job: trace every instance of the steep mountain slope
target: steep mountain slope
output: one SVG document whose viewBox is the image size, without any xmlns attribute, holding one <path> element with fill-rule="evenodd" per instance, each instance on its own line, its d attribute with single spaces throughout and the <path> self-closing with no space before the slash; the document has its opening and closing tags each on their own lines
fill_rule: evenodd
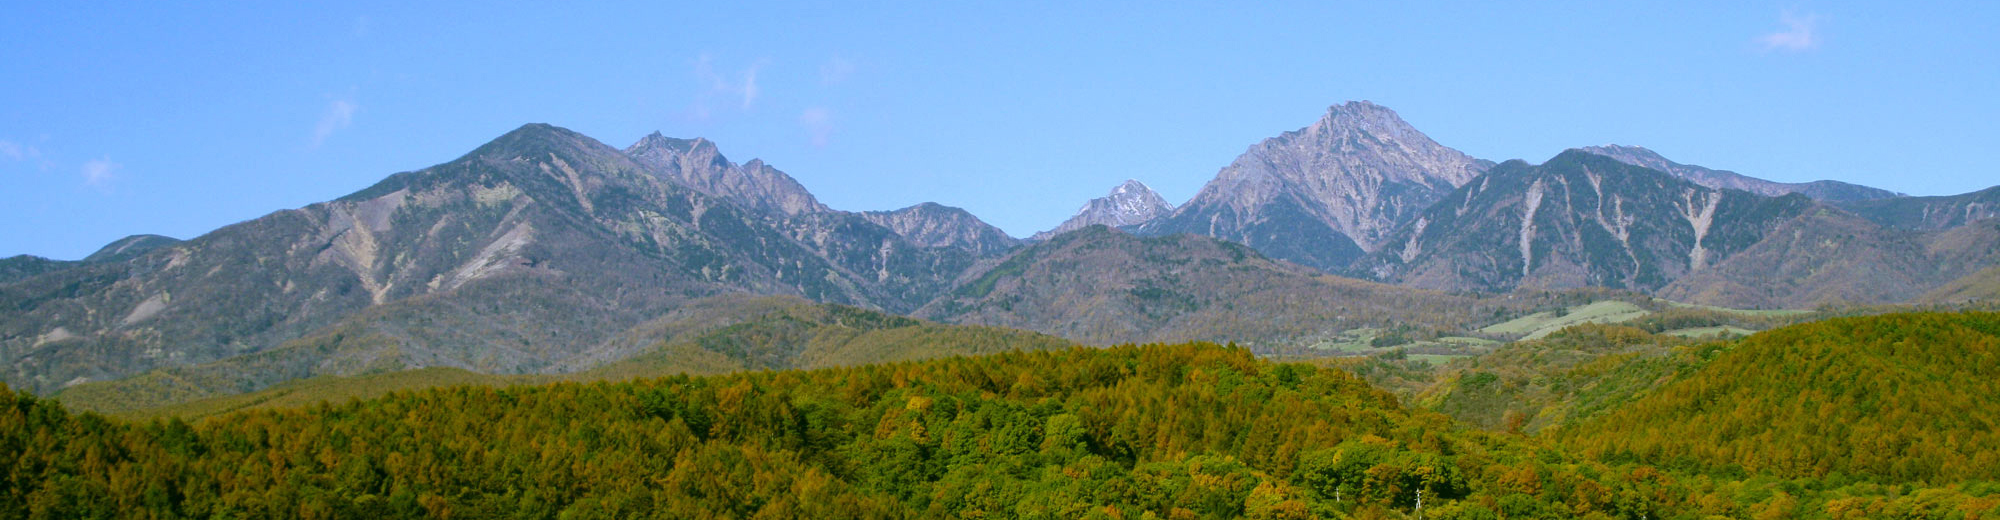
<svg viewBox="0 0 2000 520">
<path fill-rule="evenodd" d="M 1353 259 L 1379 248 L 1391 232 L 1491 165 L 1434 142 L 1387 108 L 1364 101 L 1334 106 L 1316 124 L 1260 142 L 1222 170 L 1193 199 L 1165 217 L 1141 226 L 1142 234 L 1194 233 L 1248 245 L 1267 255 L 1328 271 L 1343 268 Z"/>
<path fill-rule="evenodd" d="M 22 280 L 46 273 L 69 268 L 80 264 L 82 262 L 57 260 L 31 255 L 24 254 L 0 259 L 0 285 Z"/>
<path fill-rule="evenodd" d="M 1990 230 L 1982 235 L 1976 227 L 1948 235 L 1942 232 L 1922 233 L 1886 228 L 1833 208 L 1818 208 L 1771 229 L 1765 239 L 1708 269 L 1677 280 L 1657 292 L 1661 297 L 1693 303 L 1754 308 L 1811 308 L 1826 304 L 1857 303 L 1875 304 L 1902 302 L 1981 267 L 2000 262 Z"/>
<path fill-rule="evenodd" d="M 2000 264 L 1962 277 L 1938 287 L 1914 299 L 1912 303 L 1929 304 L 1949 304 L 1953 303 L 2000 300 Z"/>
<path fill-rule="evenodd" d="M 1839 207 L 1880 224 L 1897 228 L 1919 230 L 1936 230 L 1947 229 L 1978 221 L 2000 218 L 2000 185 L 1971 193 L 1947 196 L 1909 197 L 1841 203 Z"/>
<path fill-rule="evenodd" d="M 0 259 L 0 285 L 26 279 L 38 275 L 88 264 L 122 262 L 139 256 L 159 248 L 179 243 L 178 239 L 157 235 L 133 235 L 113 241 L 80 261 L 55 260 L 31 255 L 21 255 Z"/>
<path fill-rule="evenodd" d="M 2000 391 L 2000 313 L 1919 313 L 1836 319 L 1788 327 L 1751 336 L 1720 352 L 1697 370 L 1682 372 L 1670 383 L 1613 412 L 1562 433 L 1566 444 L 1599 457 L 1669 461 L 1693 469 L 1722 472 L 1745 471 L 1794 478 L 1840 474 L 1869 477 L 1884 482 L 1939 482 L 2000 478 Z"/>
<path fill-rule="evenodd" d="M 1700 272 L 1757 243 L 1770 228 L 1808 210 L 1814 203 L 1802 196 L 1770 198 L 1734 190 L 1714 190 L 1659 172 L 1578 150 L 1567 151 L 1538 166 L 1509 160 L 1446 197 L 1392 237 L 1391 244 L 1357 263 L 1353 271 L 1415 287 L 1454 291 L 1502 291 L 1518 287 L 1557 288 L 1596 286 L 1652 291 L 1695 272 Z"/>
<path fill-rule="evenodd" d="M 399 174 L 351 196 L 234 225 L 127 263 L 99 264 L 0 288 L 0 300 L 24 310 L 0 318 L 0 338 L 13 384 L 47 389 L 83 377 L 102 379 L 156 367 L 203 362 L 262 350 L 336 322 L 373 305 L 433 293 L 456 292 L 498 278 L 590 283 L 610 299 L 636 305 L 657 305 L 685 291 L 705 294 L 718 288 L 698 273 L 664 269 L 602 228 L 584 225 L 599 208 L 609 213 L 635 209 L 642 197 L 683 196 L 684 219 L 707 197 L 654 182 L 620 153 L 572 133 L 537 124 L 518 129 L 458 160 L 422 171 Z M 724 209 L 710 218 L 720 222 L 733 210 Z M 601 273 L 605 276 L 569 277 L 568 273 Z M 52 341 L 51 331 L 62 331 L 65 341 Z M 700 246 L 689 244 L 680 253 L 696 253 Z"/>
<path fill-rule="evenodd" d="M 1229 341 L 1266 349 L 1282 344 L 1309 343 L 1352 328 L 1395 325 L 1453 328 L 1490 318 L 1495 310 L 1517 302 L 1483 301 L 1324 275 L 1297 265 L 1271 260 L 1245 246 L 1189 234 L 1145 238 L 1101 226 L 1090 226 L 1014 252 L 1003 261 L 970 272 L 952 292 L 916 311 L 919 316 L 957 323 L 980 324 L 1034 330 L 1093 344 L 1152 341 L 1206 340 Z"/>
<path fill-rule="evenodd" d="M 182 241 L 174 238 L 159 235 L 144 234 L 130 236 L 116 240 L 83 259 L 84 262 L 97 263 L 120 262 L 145 254 L 157 249 L 177 244 Z"/>
<path fill-rule="evenodd" d="M 646 136 L 626 149 L 625 153 L 653 173 L 671 182 L 732 203 L 741 208 L 783 216 L 828 211 L 809 191 L 788 175 L 755 159 L 743 165 L 734 164 L 722 155 L 715 144 L 703 138 L 689 139 L 668 138 L 656 132 Z"/>
<path fill-rule="evenodd" d="M 867 220 L 891 230 L 918 245 L 929 247 L 953 247 L 969 250 L 980 256 L 991 256 L 1005 252 L 1021 242 L 1003 231 L 979 219 L 963 209 L 928 202 L 892 211 L 869 211 L 860 213 Z"/>
<path fill-rule="evenodd" d="M 506 374 L 549 370 L 554 363 L 691 297 L 734 291 L 801 296 L 822 301 L 912 310 L 975 260 L 959 249 L 919 247 L 854 215 L 831 215 L 821 228 L 776 226 L 774 219 L 670 182 L 622 153 L 576 133 L 545 125 L 526 125 L 452 162 L 395 176 L 345 198 L 240 223 L 129 261 L 86 265 L 0 286 L 0 306 L 19 310 L 0 316 L 0 376 L 13 385 L 39 389 L 257 353 L 298 338 L 317 337 L 322 349 L 368 353 L 347 361 L 283 355 L 280 374 L 297 377 L 383 366 L 451 366 Z"/>
<path fill-rule="evenodd" d="M 1724 170 L 1717 170 L 1674 162 L 1649 149 L 1638 147 L 1613 144 L 1580 148 L 1585 151 L 1613 158 L 1626 163 L 1668 173 L 1713 189 L 1735 189 L 1772 197 L 1798 193 L 1820 201 L 1844 202 L 1895 198 L 1903 195 L 1886 190 L 1837 181 L 1823 180 L 1804 183 L 1784 183 L 1755 178 Z"/>
<path fill-rule="evenodd" d="M 1149 187 L 1136 180 L 1128 180 L 1112 190 L 1107 196 L 1090 200 L 1073 216 L 1053 229 L 1035 234 L 1030 240 L 1041 241 L 1071 231 L 1094 225 L 1103 225 L 1116 228 L 1139 225 L 1172 212 L 1174 206 L 1166 201 Z"/>
</svg>

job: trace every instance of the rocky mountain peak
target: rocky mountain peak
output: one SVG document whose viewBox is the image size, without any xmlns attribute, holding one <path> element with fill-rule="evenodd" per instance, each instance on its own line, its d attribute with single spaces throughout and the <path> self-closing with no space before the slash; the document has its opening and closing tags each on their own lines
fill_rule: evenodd
<svg viewBox="0 0 2000 520">
<path fill-rule="evenodd" d="M 537 156 L 548 154 L 566 155 L 589 154 L 605 148 L 600 142 L 568 129 L 543 123 L 528 123 L 490 141 L 464 156 L 464 158 L 484 157 L 495 159 L 508 159 Z"/>
<path fill-rule="evenodd" d="M 1001 253 L 1019 244 L 1019 240 L 990 225 L 963 209 L 931 202 L 926 202 L 892 211 L 868 211 L 860 214 L 864 219 L 888 229 L 919 245 L 927 247 L 954 247 L 969 250 L 983 256 Z"/>
<path fill-rule="evenodd" d="M 1314 124 L 1257 143 L 1217 174 L 1190 202 L 1141 232 L 1153 234 L 1191 232 L 1248 244 L 1269 255 L 1328 270 L 1339 269 L 1349 261 L 1380 246 L 1385 236 L 1451 191 L 1489 168 L 1492 164 L 1436 143 L 1387 108 L 1363 100 L 1333 106 Z"/>
<path fill-rule="evenodd" d="M 1139 225 L 1169 213 L 1175 207 L 1141 181 L 1128 180 L 1115 188 L 1106 196 L 1090 200 L 1072 217 L 1053 229 L 1036 234 L 1031 240 L 1045 240 L 1056 235 L 1094 225 L 1103 225 L 1115 227 Z"/>
<path fill-rule="evenodd" d="M 667 137 L 657 131 L 644 137 L 625 150 L 625 154 L 649 170 L 656 176 L 714 197 L 722 198 L 749 210 L 773 215 L 790 216 L 811 212 L 823 212 L 829 210 L 792 177 L 758 159 L 739 165 L 728 160 L 714 143 L 703 138 L 686 139 Z"/>
<path fill-rule="evenodd" d="M 1297 132 L 1288 132 L 1286 136 L 1300 135 L 1308 137 L 1319 137 L 1346 136 L 1364 133 L 1385 136 L 1395 140 L 1420 139 L 1429 140 L 1391 109 L 1364 100 L 1349 102 L 1329 107 L 1323 117 L 1313 125 Z"/>
</svg>

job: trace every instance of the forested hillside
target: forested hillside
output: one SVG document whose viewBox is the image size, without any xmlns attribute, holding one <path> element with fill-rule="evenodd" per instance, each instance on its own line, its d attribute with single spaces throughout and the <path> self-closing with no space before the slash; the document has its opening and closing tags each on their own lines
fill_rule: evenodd
<svg viewBox="0 0 2000 520">
<path fill-rule="evenodd" d="M 413 389 L 462 384 L 494 385 L 628 379 L 683 374 L 706 375 L 748 370 L 810 369 L 1022 350 L 1062 349 L 1076 344 L 1058 338 L 1014 329 L 942 324 L 841 305 L 815 303 L 798 298 L 725 295 L 696 300 L 661 317 L 647 321 L 577 359 L 564 374 L 486 374 L 437 367 L 400 370 L 372 349 L 342 350 L 352 345 L 380 343 L 366 336 L 314 337 L 272 352 L 190 367 L 158 370 L 133 378 L 74 386 L 54 395 L 68 406 L 125 417 L 202 416 L 243 408 L 282 404 L 312 404 L 314 395 L 337 399 L 379 395 L 389 389 Z M 299 358 L 343 360 L 355 366 L 337 376 L 306 377 L 280 369 Z M 284 385 L 275 382 L 288 376 L 299 380 Z M 360 359 L 375 360 L 373 365 L 360 365 Z"/>
<path fill-rule="evenodd" d="M 1919 313 L 1836 319 L 1784 328 L 1745 338 L 1697 369 L 1635 402 L 1564 433 L 1565 442 L 1587 454 L 1617 460 L 1645 460 L 1691 470 L 1729 474 L 1748 473 L 1792 477 L 1827 477 L 1833 475 L 1904 482 L 1944 482 L 1968 479 L 2000 479 L 2000 313 L 1972 312 L 1955 314 Z"/>
<path fill-rule="evenodd" d="M 1801 481 L 1658 469 L 1641 457 L 1588 460 L 1532 437 L 1459 428 L 1446 416 L 1404 409 L 1394 397 L 1341 370 L 1257 360 L 1246 350 L 1198 344 L 1017 353 L 849 368 L 511 387 L 461 386 L 302 408 L 245 411 L 192 424 L 178 420 L 126 423 L 72 412 L 27 394 L 0 390 L 0 459 L 8 459 L 0 515 L 29 519 L 134 515 L 159 517 L 442 518 L 871 518 L 934 517 L 1113 518 L 1881 518 L 1978 518 L 1994 511 L 2000 487 L 1982 481 L 1913 487 L 1862 475 Z M 1826 439 L 1804 438 L 1795 450 L 1815 450 Z"/>
</svg>

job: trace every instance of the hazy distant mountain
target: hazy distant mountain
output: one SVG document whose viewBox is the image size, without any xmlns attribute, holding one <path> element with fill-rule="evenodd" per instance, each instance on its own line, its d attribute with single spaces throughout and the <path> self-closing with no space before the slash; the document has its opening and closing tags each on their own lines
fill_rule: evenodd
<svg viewBox="0 0 2000 520">
<path fill-rule="evenodd" d="M 2000 264 L 2000 220 L 1928 233 L 1885 227 L 1837 209 L 1822 206 L 1781 224 L 1766 234 L 1766 238 L 1708 269 L 1676 281 L 1657 292 L 1660 296 L 1681 301 L 1738 307 L 1807 308 L 1836 303 L 1894 303 L 1910 300 L 1982 269 Z"/>
<path fill-rule="evenodd" d="M 1273 260 L 1243 245 L 1187 234 L 1148 238 L 1132 235 L 1097 224 L 1016 250 L 1003 260 L 969 272 L 951 292 L 917 311 L 918 316 L 957 323 L 989 325 L 1034 330 L 1088 343 L 1205 340 L 1259 346 L 1311 342 L 1343 330 L 1369 326 L 1418 325 L 1460 329 L 1475 321 L 1490 319 L 1499 301 L 1466 298 L 1327 275 L 1298 265 Z"/>
<path fill-rule="evenodd" d="M 1642 147 L 1617 145 L 1608 145 L 1584 147 L 1584 151 L 1613 158 L 1623 162 L 1664 172 L 1687 179 L 1703 186 L 1718 189 L 1736 189 L 1767 196 L 1780 196 L 1797 192 L 1819 201 L 1842 202 L 1894 198 L 1903 195 L 1886 190 L 1837 181 L 1823 180 L 1804 183 L 1781 183 L 1747 176 L 1730 171 L 1710 169 L 1700 166 L 1682 164 L 1669 160 L 1653 151 Z"/>
<path fill-rule="evenodd" d="M 1911 230 L 1936 230 L 1952 228 L 1984 220 L 2000 218 L 2000 185 L 1965 194 L 1947 196 L 1903 197 L 1890 199 L 1844 202 L 1837 206 L 1882 225 Z"/>
<path fill-rule="evenodd" d="M 1773 227 L 1806 211 L 1813 203 L 1804 196 L 1764 197 L 1741 191 L 1712 189 L 1660 172 L 1579 150 L 1569 150 L 1538 166 L 1516 160 L 1498 165 L 1450 195 L 1392 236 L 1390 243 L 1356 265 L 1354 271 L 1416 287 L 1456 291 L 1499 291 L 1518 287 L 1555 288 L 1597 286 L 1651 291 L 1706 268 L 1758 242 Z"/>
<path fill-rule="evenodd" d="M 1391 232 L 1491 165 L 1429 139 L 1387 108 L 1363 101 L 1334 106 L 1314 125 L 1262 141 L 1224 168 L 1193 199 L 1169 215 L 1140 227 L 1143 234 L 1194 233 L 1246 244 L 1268 255 L 1329 271 L 1345 267 L 1351 260 L 1379 248 Z"/>
<path fill-rule="evenodd" d="M 1175 207 L 1146 185 L 1136 180 L 1128 180 L 1112 190 L 1107 196 L 1090 200 L 1073 216 L 1053 229 L 1035 234 L 1030 240 L 1040 241 L 1064 233 L 1093 225 L 1104 225 L 1112 227 L 1123 227 L 1139 225 L 1170 213 Z"/>
<path fill-rule="evenodd" d="M 650 138 L 633 152 L 657 159 L 642 161 L 569 130 L 539 124 L 521 127 L 448 164 L 396 175 L 340 200 L 274 213 L 120 262 L 89 263 L 0 285 L 0 307 L 19 310 L 0 315 L 0 378 L 15 386 L 45 390 L 88 379 L 103 380 L 148 370 L 254 354 L 266 357 L 259 380 L 403 367 L 448 366 L 498 373 L 538 372 L 688 298 L 728 292 L 802 296 L 820 301 L 907 311 L 928 300 L 978 258 L 965 248 L 920 246 L 855 214 L 822 211 L 812 199 L 753 189 L 782 175 L 762 166 L 704 168 L 726 163 L 697 140 L 676 152 L 672 141 Z M 742 187 L 715 197 L 682 185 L 683 177 L 711 181 L 709 189 Z M 721 197 L 740 197 L 756 209 L 745 209 Z"/>
<path fill-rule="evenodd" d="M 979 219 L 963 209 L 928 202 L 892 211 L 868 211 L 861 214 L 868 220 L 892 230 L 919 245 L 930 247 L 953 247 L 971 250 L 982 257 L 1003 253 L 1021 242 L 995 227 Z"/>
</svg>

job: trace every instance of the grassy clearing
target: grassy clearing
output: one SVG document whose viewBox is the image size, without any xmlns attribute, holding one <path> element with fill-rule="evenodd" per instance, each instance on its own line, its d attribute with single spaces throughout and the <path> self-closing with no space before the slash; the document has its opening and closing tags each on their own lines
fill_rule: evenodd
<svg viewBox="0 0 2000 520">
<path fill-rule="evenodd" d="M 1689 328 L 1666 331 L 1663 334 L 1687 338 L 1703 338 L 1723 336 L 1744 336 L 1758 332 L 1754 330 L 1724 325 L 1726 326 L 1701 327 Z"/>
<path fill-rule="evenodd" d="M 1609 300 L 1569 308 L 1563 313 L 1541 312 L 1482 328 L 1480 332 L 1488 334 L 1518 336 L 1523 340 L 1533 340 L 1570 326 L 1586 323 L 1618 323 L 1640 318 L 1648 314 L 1646 310 L 1629 302 Z"/>
</svg>

